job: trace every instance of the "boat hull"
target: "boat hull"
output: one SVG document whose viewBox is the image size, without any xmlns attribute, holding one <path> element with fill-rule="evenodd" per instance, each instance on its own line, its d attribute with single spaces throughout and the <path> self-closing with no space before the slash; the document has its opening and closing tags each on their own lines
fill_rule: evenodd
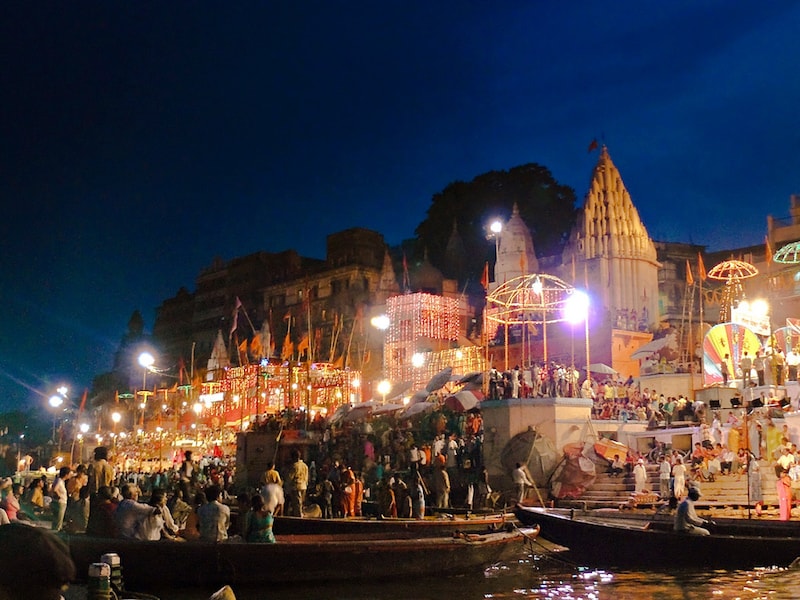
<svg viewBox="0 0 800 600">
<path fill-rule="evenodd" d="M 539 524 L 543 538 L 568 549 L 558 555 L 581 566 L 600 568 L 641 568 L 662 569 L 685 568 L 742 569 L 776 566 L 786 567 L 800 556 L 800 538 L 779 529 L 764 529 L 762 534 L 752 527 L 744 533 L 725 533 L 725 528 L 721 528 L 722 533 L 703 536 L 675 533 L 662 525 L 650 528 L 647 523 L 624 523 L 619 520 L 586 519 L 548 512 L 544 509 L 518 506 L 514 513 L 524 525 Z"/>
<path fill-rule="evenodd" d="M 509 521 L 513 520 L 515 516 L 508 514 L 495 514 L 491 515 L 482 515 L 446 517 L 430 517 L 423 519 L 403 519 L 399 518 L 371 519 L 358 517 L 330 519 L 278 516 L 274 518 L 273 530 L 276 535 L 320 534 L 384 534 L 400 537 L 414 538 L 450 536 L 454 533 L 487 533 L 503 529 Z"/>
<path fill-rule="evenodd" d="M 67 540 L 79 574 L 86 574 L 89 566 L 107 552 L 120 555 L 125 586 L 144 587 L 157 582 L 161 585 L 206 585 L 280 583 L 366 579 L 376 577 L 387 578 L 470 572 L 525 553 L 526 541 L 536 532 L 516 529 L 483 535 L 464 534 L 442 538 L 404 539 L 368 536 L 279 536 L 276 544 L 141 541 L 97 538 L 81 535 L 69 536 Z"/>
</svg>

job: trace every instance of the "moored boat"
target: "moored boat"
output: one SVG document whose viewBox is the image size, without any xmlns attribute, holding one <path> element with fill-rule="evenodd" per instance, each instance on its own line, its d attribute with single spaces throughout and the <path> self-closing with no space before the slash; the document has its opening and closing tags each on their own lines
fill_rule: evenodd
<svg viewBox="0 0 800 600">
<path fill-rule="evenodd" d="M 120 557 L 126 585 L 146 586 L 157 580 L 160 585 L 202 585 L 280 583 L 368 579 L 379 573 L 381 578 L 466 573 L 524 553 L 526 543 L 538 534 L 538 530 L 509 527 L 510 531 L 501 531 L 479 535 L 466 533 L 446 536 L 415 539 L 369 535 L 317 535 L 279 536 L 276 544 L 143 541 L 98 538 L 82 535 L 71 535 L 66 539 L 79 573 L 86 573 L 89 565 L 107 553 L 117 553 Z"/>
<path fill-rule="evenodd" d="M 673 532 L 670 522 L 628 520 L 617 518 L 586 517 L 574 514 L 518 505 L 514 513 L 522 524 L 529 526 L 540 525 L 543 538 L 566 548 L 559 556 L 581 566 L 608 568 L 651 568 L 656 569 L 689 568 L 744 569 L 775 566 L 786 567 L 800 556 L 800 537 L 794 536 L 795 528 L 765 527 L 745 523 L 733 524 L 708 524 L 711 535 L 704 536 Z"/>
<path fill-rule="evenodd" d="M 502 529 L 516 517 L 510 513 L 489 514 L 449 515 L 440 514 L 420 519 L 402 518 L 374 518 L 356 517 L 328 519 L 301 517 L 278 516 L 274 518 L 273 531 L 277 535 L 316 534 L 384 534 L 399 537 L 415 538 L 448 536 L 454 533 L 487 533 Z"/>
</svg>

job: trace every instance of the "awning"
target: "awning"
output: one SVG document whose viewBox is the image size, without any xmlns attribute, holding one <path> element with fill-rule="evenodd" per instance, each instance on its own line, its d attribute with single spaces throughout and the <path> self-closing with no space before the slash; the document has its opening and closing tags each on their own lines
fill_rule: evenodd
<svg viewBox="0 0 800 600">
<path fill-rule="evenodd" d="M 631 354 L 631 358 L 636 359 L 643 359 L 654 353 L 659 351 L 666 346 L 669 341 L 668 335 L 651 341 L 637 349 L 636 351 Z"/>
</svg>

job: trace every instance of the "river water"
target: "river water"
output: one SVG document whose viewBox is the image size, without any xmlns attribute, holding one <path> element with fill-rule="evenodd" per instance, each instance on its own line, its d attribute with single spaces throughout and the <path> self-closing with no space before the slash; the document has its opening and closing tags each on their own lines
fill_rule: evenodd
<svg viewBox="0 0 800 600">
<path fill-rule="evenodd" d="M 661 600 L 749 599 L 792 600 L 800 598 L 800 571 L 781 569 L 763 569 L 751 571 L 705 571 L 700 567 L 695 571 L 673 571 L 666 569 L 669 559 L 665 557 L 665 571 L 607 571 L 578 568 L 547 556 L 522 554 L 518 560 L 490 566 L 483 571 L 465 575 L 399 580 L 385 580 L 381 578 L 381 565 L 376 563 L 374 580 L 347 584 L 338 583 L 241 588 L 233 587 L 237 600 L 303 600 L 321 598 L 327 600 L 444 600 L 452 598 L 461 600 L 516 599 L 568 600 L 637 599 L 649 598 Z M 207 600 L 215 589 L 154 590 L 149 590 L 163 600 Z"/>
</svg>

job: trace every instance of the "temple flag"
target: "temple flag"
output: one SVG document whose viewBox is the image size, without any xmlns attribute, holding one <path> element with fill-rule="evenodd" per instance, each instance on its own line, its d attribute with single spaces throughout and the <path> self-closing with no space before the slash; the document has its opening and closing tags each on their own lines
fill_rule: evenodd
<svg viewBox="0 0 800 600">
<path fill-rule="evenodd" d="M 88 389 L 85 389 L 79 406 L 79 414 L 83 412 L 84 411 L 87 400 L 88 394 Z M 119 401 L 119 395 L 117 390 L 115 393 L 115 399 L 118 404 Z"/>
<path fill-rule="evenodd" d="M 262 343 L 260 334 L 256 334 L 253 339 L 250 346 L 250 351 L 256 358 L 261 358 L 263 351 Z"/>
<path fill-rule="evenodd" d="M 765 237 L 766 263 L 768 266 L 772 264 L 773 260 L 773 254 L 769 239 L 766 235 Z"/>
<path fill-rule="evenodd" d="M 486 260 L 484 267 L 481 280 L 481 284 L 485 291 L 488 292 L 489 278 L 489 264 Z"/>
<path fill-rule="evenodd" d="M 599 149 L 599 145 L 597 139 L 593 139 L 590 143 L 588 147 L 588 151 L 586 152 L 590 153 L 595 150 Z"/>
<path fill-rule="evenodd" d="M 691 286 L 694 285 L 694 278 L 692 274 L 690 263 L 688 259 L 686 259 L 686 282 L 687 286 Z"/>
<path fill-rule="evenodd" d="M 288 332 L 284 340 L 281 353 L 281 357 L 283 360 L 290 359 L 294 353 L 294 347 L 291 341 L 290 334 L 289 336 Z"/>
<path fill-rule="evenodd" d="M 233 313 L 231 330 L 229 335 L 232 335 L 237 328 L 238 324 L 238 315 L 239 309 L 243 306 L 240 299 L 237 295 L 235 302 L 234 310 Z"/>
<path fill-rule="evenodd" d="M 309 337 L 306 333 L 297 345 L 297 350 L 298 354 L 301 354 L 309 349 Z"/>
<path fill-rule="evenodd" d="M 707 278 L 707 274 L 703 260 L 702 255 L 698 251 L 698 271 L 701 281 L 705 281 Z"/>
</svg>

